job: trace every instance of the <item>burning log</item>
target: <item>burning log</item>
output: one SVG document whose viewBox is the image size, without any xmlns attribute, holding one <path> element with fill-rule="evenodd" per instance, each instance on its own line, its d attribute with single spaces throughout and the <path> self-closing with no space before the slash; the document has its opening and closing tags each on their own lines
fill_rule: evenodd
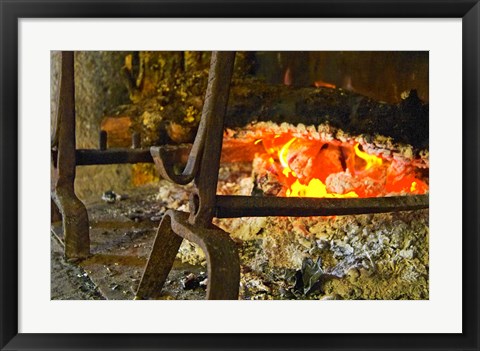
<svg viewBox="0 0 480 351">
<path fill-rule="evenodd" d="M 287 86 L 269 86 L 253 80 L 250 84 L 232 86 L 226 121 L 226 127 L 236 127 L 245 125 L 253 121 L 270 121 L 278 123 L 287 122 L 294 124 L 317 125 L 327 123 L 334 127 L 339 128 L 350 134 L 384 135 L 393 138 L 396 142 L 408 144 L 420 149 L 428 147 L 428 106 L 419 99 L 416 91 L 412 90 L 409 94 L 404 95 L 405 99 L 401 103 L 392 105 L 376 101 L 360 95 L 340 89 L 318 88 L 295 88 Z"/>
</svg>

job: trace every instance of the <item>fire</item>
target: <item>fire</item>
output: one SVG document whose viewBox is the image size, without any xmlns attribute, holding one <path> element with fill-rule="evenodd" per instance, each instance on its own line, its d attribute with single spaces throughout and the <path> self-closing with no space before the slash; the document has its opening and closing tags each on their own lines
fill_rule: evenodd
<svg viewBox="0 0 480 351">
<path fill-rule="evenodd" d="M 278 153 L 278 157 L 283 169 L 282 173 L 286 176 L 288 177 L 290 173 L 294 177 L 296 177 L 296 174 L 290 169 L 286 156 L 290 146 L 294 141 L 295 143 L 296 138 L 293 138 L 285 144 L 280 150 Z"/>
<path fill-rule="evenodd" d="M 373 155 L 361 150 L 359 143 L 341 142 L 337 140 L 325 142 L 298 137 L 288 134 L 266 136 L 255 141 L 255 144 L 262 143 L 266 153 L 263 159 L 268 160 L 268 172 L 277 177 L 278 181 L 284 187 L 279 196 L 298 197 L 342 198 L 384 196 L 409 193 L 414 194 L 424 194 L 428 192 L 428 184 L 417 176 L 415 168 L 405 162 L 394 159 L 386 159 L 381 156 Z"/>
<path fill-rule="evenodd" d="M 336 85 L 326 82 L 325 82 L 321 80 L 318 80 L 314 82 L 314 86 L 318 88 L 323 87 L 333 89 L 337 88 L 336 87 Z"/>
<path fill-rule="evenodd" d="M 297 140 L 297 138 L 293 138 L 284 144 L 278 152 L 278 158 L 280 163 L 283 168 L 282 173 L 286 177 L 292 177 L 296 178 L 295 180 L 286 191 L 286 197 L 310 197 L 327 198 L 350 197 L 359 197 L 356 193 L 352 191 L 345 194 L 329 193 L 325 184 L 320 179 L 314 178 L 312 179 L 306 184 L 301 183 L 295 172 L 291 170 L 287 157 L 290 146 Z"/>
<path fill-rule="evenodd" d="M 306 185 L 301 184 L 298 179 L 291 185 L 290 189 L 287 189 L 286 194 L 287 197 L 306 197 L 329 198 L 346 198 L 359 197 L 356 193 L 352 191 L 345 194 L 341 194 L 331 193 L 328 192 L 325 184 L 318 179 L 314 178 Z"/>
<path fill-rule="evenodd" d="M 366 162 L 366 165 L 364 169 L 365 171 L 368 170 L 373 167 L 377 167 L 381 166 L 383 162 L 381 158 L 377 156 L 368 154 L 367 153 L 360 150 L 359 149 L 359 144 L 357 143 L 354 147 L 355 153 L 357 156 Z"/>
</svg>

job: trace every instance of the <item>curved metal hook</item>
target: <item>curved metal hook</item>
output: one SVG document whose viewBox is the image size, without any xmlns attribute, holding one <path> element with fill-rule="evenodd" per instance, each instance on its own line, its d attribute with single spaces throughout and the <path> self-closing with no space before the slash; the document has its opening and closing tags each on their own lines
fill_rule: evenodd
<svg viewBox="0 0 480 351">
<path fill-rule="evenodd" d="M 223 119 L 228 98 L 229 86 L 233 67 L 233 63 L 235 56 L 235 52 L 213 52 L 210 69 L 206 94 L 201 119 L 196 136 L 185 167 L 181 174 L 176 173 L 173 166 L 175 161 L 171 146 L 167 146 L 151 147 L 150 150 L 156 166 L 161 176 L 177 184 L 185 185 L 194 180 L 197 175 L 205 150 L 205 146 L 208 129 L 217 128 L 222 134 L 223 128 Z M 220 155 L 221 141 L 218 150 L 210 147 L 208 153 L 212 153 Z M 221 139 L 221 135 L 214 137 L 215 142 Z"/>
<path fill-rule="evenodd" d="M 176 150 L 168 146 L 155 146 L 150 148 L 150 152 L 155 163 L 157 169 L 161 176 L 166 179 L 177 184 L 185 185 L 193 181 L 198 171 L 205 142 L 205 124 L 206 126 L 205 118 L 202 117 L 194 143 L 190 152 L 186 166 L 180 175 L 176 173 L 174 167 L 174 162 L 178 160 Z"/>
</svg>

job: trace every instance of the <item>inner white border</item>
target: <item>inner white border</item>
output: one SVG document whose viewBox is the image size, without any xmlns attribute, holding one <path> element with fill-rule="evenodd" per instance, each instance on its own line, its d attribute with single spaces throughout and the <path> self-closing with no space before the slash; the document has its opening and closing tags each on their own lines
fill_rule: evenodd
<svg viewBox="0 0 480 351">
<path fill-rule="evenodd" d="M 395 333 L 457 333 L 462 331 L 461 249 L 462 219 L 461 135 L 462 99 L 461 60 L 462 24 L 460 19 L 355 19 L 279 19 L 273 20 L 253 19 L 217 19 L 95 20 L 21 19 L 19 23 L 19 198 L 19 333 L 156 333 L 213 332 L 333 333 L 366 332 Z M 49 224 L 50 155 L 49 150 L 50 122 L 50 50 L 187 50 L 430 50 L 430 153 L 431 157 L 430 204 L 430 301 L 233 301 L 50 301 L 50 245 Z"/>
</svg>

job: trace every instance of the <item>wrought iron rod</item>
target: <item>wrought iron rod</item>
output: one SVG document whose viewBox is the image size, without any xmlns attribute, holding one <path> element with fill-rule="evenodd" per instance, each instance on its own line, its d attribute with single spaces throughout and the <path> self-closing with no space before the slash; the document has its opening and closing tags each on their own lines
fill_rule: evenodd
<svg viewBox="0 0 480 351">
<path fill-rule="evenodd" d="M 153 163 L 153 159 L 150 153 L 150 148 L 146 149 L 109 149 L 105 150 L 89 149 L 76 149 L 76 166 L 95 165 L 118 164 Z"/>
<path fill-rule="evenodd" d="M 218 195 L 216 197 L 215 217 L 220 218 L 253 217 L 282 216 L 295 216 L 299 217 L 318 216 L 349 215 L 359 214 L 382 213 L 424 209 L 429 207 L 429 200 L 428 195 L 402 196 L 370 198 L 322 198 L 270 197 L 230 196 Z"/>
</svg>

